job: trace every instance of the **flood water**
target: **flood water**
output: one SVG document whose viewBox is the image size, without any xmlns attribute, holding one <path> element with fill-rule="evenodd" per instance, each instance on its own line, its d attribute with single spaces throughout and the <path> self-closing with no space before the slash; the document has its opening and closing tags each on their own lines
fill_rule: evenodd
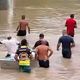
<svg viewBox="0 0 80 80">
<path fill-rule="evenodd" d="M 26 19 L 28 19 L 30 28 L 31 28 L 31 34 L 28 34 L 26 37 L 26 38 L 28 41 L 31 48 L 38 39 L 39 32 L 40 33 L 44 33 L 45 37 L 49 42 L 50 43 L 50 47 L 52 48 L 54 53 L 52 57 L 51 55 L 50 62 L 50 67 L 49 69 L 39 68 L 38 66 L 33 68 L 31 73 L 29 74 L 20 72 L 16 70 L 12 70 L 0 69 L 0 80 L 35 80 L 80 80 L 80 25 L 80 0 L 0 0 L 0 40 L 1 40 L 5 38 L 10 35 L 20 40 L 23 38 L 21 37 L 17 37 L 15 31 L 18 25 L 19 20 L 21 19 L 21 15 L 26 15 Z M 65 30 L 65 22 L 66 18 L 72 13 L 74 13 L 77 21 L 77 25 L 78 27 L 75 31 L 75 35 L 74 39 L 76 44 L 76 47 L 72 48 L 72 58 L 70 59 L 71 60 L 62 58 L 61 49 L 61 47 L 59 51 L 56 51 L 56 46 L 58 39 L 61 35 L 61 32 L 64 28 Z M 0 56 L 4 56 L 6 51 L 2 45 L 0 45 Z"/>
</svg>

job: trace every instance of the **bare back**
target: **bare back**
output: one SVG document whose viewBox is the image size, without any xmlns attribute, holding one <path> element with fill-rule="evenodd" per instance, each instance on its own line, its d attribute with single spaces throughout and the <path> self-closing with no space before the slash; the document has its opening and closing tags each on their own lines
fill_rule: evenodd
<svg viewBox="0 0 80 80">
<path fill-rule="evenodd" d="M 38 59 L 41 60 L 48 60 L 48 55 L 49 47 L 45 45 L 41 45 L 36 48 L 38 56 Z"/>
<path fill-rule="evenodd" d="M 20 26 L 20 30 L 26 30 L 26 27 L 28 27 L 28 21 L 26 20 L 22 20 L 19 22 Z"/>
</svg>

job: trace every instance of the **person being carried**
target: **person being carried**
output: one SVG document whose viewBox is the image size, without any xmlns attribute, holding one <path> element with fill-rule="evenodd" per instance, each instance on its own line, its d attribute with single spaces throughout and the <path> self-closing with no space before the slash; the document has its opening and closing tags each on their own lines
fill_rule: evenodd
<svg viewBox="0 0 80 80">
<path fill-rule="evenodd" d="M 7 49 L 8 52 L 6 56 L 4 57 L 13 57 L 14 58 L 15 53 L 17 50 L 19 43 L 18 41 L 10 36 L 8 37 L 7 38 L 7 39 L 2 40 L 0 43 L 0 44 L 4 44 Z"/>
<path fill-rule="evenodd" d="M 46 43 L 45 40 L 41 40 L 41 45 L 37 46 L 36 49 L 36 53 L 35 58 L 39 61 L 39 65 L 40 67 L 49 68 L 49 60 L 50 56 L 54 53 L 53 52 L 51 48 L 48 47 L 50 46 L 46 46 L 45 43 Z"/>
<path fill-rule="evenodd" d="M 44 34 L 42 33 L 40 34 L 39 35 L 39 40 L 37 41 L 36 42 L 34 46 L 33 47 L 34 50 L 37 46 L 41 45 L 41 40 L 45 40 L 45 45 L 49 46 L 49 45 L 48 41 L 44 39 Z"/>
<path fill-rule="evenodd" d="M 71 53 L 71 48 L 75 46 L 75 44 L 73 38 L 71 36 L 67 35 L 67 31 L 65 30 L 63 30 L 62 34 L 64 35 L 60 37 L 58 41 L 57 48 L 58 51 L 61 44 L 62 42 L 62 54 L 64 58 L 66 58 L 70 59 L 71 57 L 72 51 Z"/>
<path fill-rule="evenodd" d="M 24 72 L 31 72 L 30 59 L 32 59 L 32 55 L 29 48 L 28 47 L 28 43 L 26 39 L 24 39 L 20 42 L 22 43 L 20 44 L 17 51 L 15 55 L 15 60 L 19 62 L 19 66 L 20 70 L 22 70 Z"/>
<path fill-rule="evenodd" d="M 17 31 L 17 36 L 26 36 L 26 27 L 28 31 L 28 33 L 30 33 L 30 29 L 29 24 L 27 20 L 25 20 L 25 15 L 22 15 L 22 21 L 21 19 L 17 28 L 18 33 Z"/>
<path fill-rule="evenodd" d="M 74 18 L 74 14 L 72 14 L 71 13 L 70 18 L 67 19 L 65 25 L 67 29 L 67 34 L 71 36 L 72 37 L 74 37 L 74 28 L 77 28 L 77 24 L 75 19 Z"/>
</svg>

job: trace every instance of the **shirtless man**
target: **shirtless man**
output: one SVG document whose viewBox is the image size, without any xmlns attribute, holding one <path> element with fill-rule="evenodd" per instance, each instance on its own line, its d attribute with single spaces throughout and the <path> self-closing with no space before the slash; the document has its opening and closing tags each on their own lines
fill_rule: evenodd
<svg viewBox="0 0 80 80">
<path fill-rule="evenodd" d="M 42 39 L 41 43 L 42 44 L 37 47 L 36 48 L 36 53 L 35 58 L 39 61 L 39 65 L 40 67 L 49 68 L 49 58 L 53 53 L 52 49 L 48 48 L 50 47 L 45 45 L 45 41 L 43 40 Z"/>
<path fill-rule="evenodd" d="M 28 29 L 28 33 L 30 33 L 30 28 L 27 20 L 25 20 L 25 15 L 22 15 L 22 21 L 21 19 L 17 28 L 18 34 L 17 32 L 17 36 L 26 36 L 26 27 Z"/>
</svg>

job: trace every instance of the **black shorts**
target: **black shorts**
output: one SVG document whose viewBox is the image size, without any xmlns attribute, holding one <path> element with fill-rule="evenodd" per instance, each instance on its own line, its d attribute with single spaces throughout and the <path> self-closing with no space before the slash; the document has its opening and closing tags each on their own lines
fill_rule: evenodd
<svg viewBox="0 0 80 80">
<path fill-rule="evenodd" d="M 39 60 L 39 65 L 40 67 L 49 68 L 49 60 L 43 61 L 45 60 Z"/>
<path fill-rule="evenodd" d="M 26 30 L 19 30 L 17 34 L 17 36 L 26 36 Z"/>
<path fill-rule="evenodd" d="M 66 58 L 71 58 L 71 50 L 67 49 L 63 49 L 62 52 L 63 57 Z"/>
</svg>

